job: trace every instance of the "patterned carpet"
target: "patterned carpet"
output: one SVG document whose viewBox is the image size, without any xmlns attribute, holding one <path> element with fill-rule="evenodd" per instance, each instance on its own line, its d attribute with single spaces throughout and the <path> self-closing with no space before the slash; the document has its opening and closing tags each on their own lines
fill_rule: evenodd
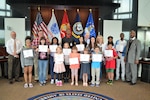
<svg viewBox="0 0 150 100">
<path fill-rule="evenodd" d="M 84 91 L 72 90 L 62 90 L 60 91 L 49 92 L 41 94 L 40 94 L 36 96 L 30 98 L 27 100 L 114 100 L 111 98 L 100 94 L 89 92 Z"/>
</svg>

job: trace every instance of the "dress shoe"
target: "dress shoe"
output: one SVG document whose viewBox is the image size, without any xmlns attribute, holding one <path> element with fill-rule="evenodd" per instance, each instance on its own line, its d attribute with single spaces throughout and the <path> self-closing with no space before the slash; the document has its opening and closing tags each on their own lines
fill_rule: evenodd
<svg viewBox="0 0 150 100">
<path fill-rule="evenodd" d="M 124 82 L 130 83 L 132 81 L 126 81 Z"/>
<path fill-rule="evenodd" d="M 130 85 L 135 85 L 137 83 L 132 83 L 131 81 Z"/>
<path fill-rule="evenodd" d="M 13 81 L 11 80 L 10 79 L 9 84 L 13 84 Z"/>
<path fill-rule="evenodd" d="M 34 80 L 35 83 L 40 82 L 38 80 Z"/>
</svg>

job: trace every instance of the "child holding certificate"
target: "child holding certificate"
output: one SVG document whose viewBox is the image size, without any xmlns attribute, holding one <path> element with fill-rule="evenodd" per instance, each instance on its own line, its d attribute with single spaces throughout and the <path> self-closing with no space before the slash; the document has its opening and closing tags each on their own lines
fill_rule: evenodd
<svg viewBox="0 0 150 100">
<path fill-rule="evenodd" d="M 56 82 L 56 86 L 62 86 L 62 73 L 65 72 L 65 67 L 63 62 L 64 60 L 64 55 L 61 47 L 58 46 L 56 50 L 56 53 L 54 55 L 54 63 L 55 61 L 54 67 L 54 71 L 57 75 L 58 77 L 58 81 Z"/>
<path fill-rule="evenodd" d="M 40 45 L 39 46 L 36 50 L 39 54 L 38 61 L 39 77 L 40 86 L 42 86 L 46 84 L 46 71 L 47 73 L 46 69 L 47 71 L 48 58 L 49 48 L 48 50 L 48 45 L 46 45 L 46 41 L 45 37 L 41 37 L 40 41 Z"/>
<path fill-rule="evenodd" d="M 78 70 L 80 66 L 79 62 L 80 56 L 80 54 L 79 54 L 76 46 L 75 46 L 73 47 L 72 48 L 72 52 L 69 56 L 69 60 L 71 72 L 71 81 L 72 79 L 71 85 L 74 85 L 74 82 L 77 87 L 78 85 Z M 75 78 L 75 83 L 74 81 Z"/>
<path fill-rule="evenodd" d="M 114 71 L 116 67 L 116 60 L 118 57 L 117 52 L 116 52 L 114 48 L 113 50 L 113 44 L 114 43 L 110 42 L 108 44 L 108 49 L 106 50 L 112 50 L 112 56 L 108 56 L 105 54 L 106 63 L 105 66 L 108 79 L 107 84 L 112 85 L 113 83 L 114 75 Z"/>
<path fill-rule="evenodd" d="M 64 72 L 63 77 L 64 77 L 64 81 L 65 83 L 69 82 L 70 69 L 69 68 L 69 53 L 67 54 L 64 53 L 64 61 L 66 72 Z M 68 49 L 69 51 L 69 48 L 71 52 L 71 50 L 68 42 L 66 42 L 66 44 L 65 42 L 63 46 L 64 48 L 62 49 Z M 68 52 L 67 50 L 66 52 Z"/>
<path fill-rule="evenodd" d="M 54 53 L 56 52 L 50 51 L 50 71 L 51 79 L 50 84 L 54 84 L 54 76 L 55 74 L 53 70 L 54 68 Z M 58 38 L 54 37 L 52 39 L 51 45 L 58 46 L 59 45 L 59 41 Z M 58 76 L 56 75 L 55 79 L 56 77 L 55 82 L 56 83 L 58 79 L 57 80 Z"/>
<path fill-rule="evenodd" d="M 84 50 L 84 54 L 82 54 L 80 55 L 81 66 L 80 73 L 80 77 L 83 81 L 83 86 L 88 86 L 88 79 L 90 76 L 90 56 L 88 48 L 85 48 Z M 83 60 L 81 57 L 83 55 Z M 89 59 L 84 59 L 87 58 Z"/>
<path fill-rule="evenodd" d="M 33 87 L 32 80 L 32 74 L 33 60 L 34 58 L 33 53 L 34 55 L 33 50 L 31 46 L 31 37 L 29 36 L 28 35 L 25 39 L 25 46 L 22 50 L 21 53 L 21 57 L 20 58 L 22 67 L 24 70 L 24 79 L 25 81 L 24 88 L 30 87 L 31 89 Z M 28 80 L 29 78 L 29 82 Z"/>
<path fill-rule="evenodd" d="M 92 54 L 92 58 L 91 69 L 91 73 L 92 77 L 91 86 L 94 87 L 94 86 L 99 87 L 100 81 L 100 76 L 99 78 L 100 74 L 100 73 L 102 58 L 102 52 L 100 52 L 100 50 L 99 46 L 97 46 L 94 48 L 94 52 Z"/>
</svg>

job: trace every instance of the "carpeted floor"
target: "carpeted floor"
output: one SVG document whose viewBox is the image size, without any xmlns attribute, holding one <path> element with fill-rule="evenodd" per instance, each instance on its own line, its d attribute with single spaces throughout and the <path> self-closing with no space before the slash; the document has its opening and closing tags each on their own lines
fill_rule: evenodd
<svg viewBox="0 0 150 100">
<path fill-rule="evenodd" d="M 3 78 L 0 78 L 0 100 L 26 100 L 31 97 L 48 92 L 54 91 L 65 90 L 79 90 L 93 92 L 107 96 L 112 98 L 116 100 L 150 100 L 150 83 L 140 82 L 142 81 L 138 80 L 137 84 L 133 86 L 132 86 L 127 83 L 123 82 L 119 80 L 120 81 L 115 81 L 113 86 L 107 85 L 106 82 L 105 78 L 101 83 L 100 87 L 93 87 L 87 86 L 89 87 L 84 87 L 83 88 L 81 80 L 79 83 L 79 86 L 70 86 L 70 83 L 67 83 L 62 86 L 63 87 L 58 87 L 54 85 L 52 85 L 48 83 L 44 86 L 40 87 L 38 83 L 34 83 L 34 87 L 33 88 L 29 88 L 25 89 L 23 86 L 24 82 L 15 82 L 15 83 L 11 85 L 9 84 L 7 79 Z"/>
</svg>

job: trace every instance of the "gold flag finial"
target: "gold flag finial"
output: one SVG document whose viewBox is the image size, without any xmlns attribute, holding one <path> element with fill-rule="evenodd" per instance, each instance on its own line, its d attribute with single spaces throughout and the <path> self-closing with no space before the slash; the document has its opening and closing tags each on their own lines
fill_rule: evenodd
<svg viewBox="0 0 150 100">
<path fill-rule="evenodd" d="M 52 12 L 54 12 L 54 9 L 52 9 Z"/>
<path fill-rule="evenodd" d="M 39 12 L 41 8 L 39 7 L 41 6 L 38 6 L 38 10 Z"/>
<path fill-rule="evenodd" d="M 66 12 L 66 8 L 64 8 L 65 13 Z"/>
<path fill-rule="evenodd" d="M 92 12 L 92 9 L 89 9 L 90 13 Z"/>
</svg>

